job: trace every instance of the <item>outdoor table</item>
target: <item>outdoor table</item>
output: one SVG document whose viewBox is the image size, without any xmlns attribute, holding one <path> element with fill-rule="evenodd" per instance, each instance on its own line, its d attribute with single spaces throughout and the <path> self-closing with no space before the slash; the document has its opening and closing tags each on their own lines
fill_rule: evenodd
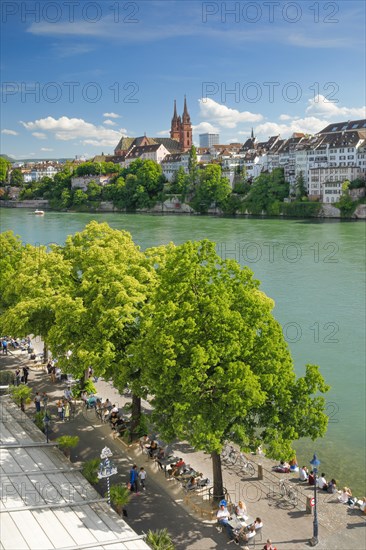
<svg viewBox="0 0 366 550">
<path fill-rule="evenodd" d="M 228 522 L 231 527 L 235 530 L 236 529 L 240 529 L 243 527 L 247 527 L 253 523 L 255 518 L 254 518 L 250 516 L 245 520 L 235 515 L 228 521 Z"/>
<path fill-rule="evenodd" d="M 171 464 L 176 463 L 179 459 L 179 457 L 174 456 L 163 459 L 162 459 L 158 462 L 160 462 L 164 470 L 165 477 L 167 477 L 167 466 L 169 466 Z"/>
</svg>

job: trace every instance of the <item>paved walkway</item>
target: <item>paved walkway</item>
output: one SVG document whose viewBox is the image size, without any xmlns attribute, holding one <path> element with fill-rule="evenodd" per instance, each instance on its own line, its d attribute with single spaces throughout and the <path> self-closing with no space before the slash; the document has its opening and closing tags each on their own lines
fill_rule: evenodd
<svg viewBox="0 0 366 550">
<path fill-rule="evenodd" d="M 144 466 L 148 474 L 146 491 L 134 497 L 128 505 L 128 522 L 137 533 L 167 527 L 178 550 L 209 550 L 235 546 L 227 540 L 226 534 L 217 533 L 215 521 L 201 518 L 184 500 L 184 493 L 177 482 L 166 480 L 164 474 L 158 471 L 155 464 L 142 454 L 137 445 L 130 447 L 113 438 L 109 425 L 100 423 L 93 410 L 85 411 L 79 405 L 75 416 L 70 423 L 56 422 L 52 425 L 51 440 L 63 434 L 78 435 L 80 439 L 78 446 L 71 452 L 71 460 L 77 463 L 99 456 L 101 449 L 106 445 L 112 449 L 119 474 L 111 479 L 112 483 L 126 483 L 131 465 Z M 307 487 L 300 488 L 296 478 L 288 478 L 300 492 L 299 509 L 292 507 L 277 495 L 272 498 L 267 498 L 270 488 L 277 488 L 278 478 L 269 473 L 272 463 L 264 458 L 252 457 L 253 461 L 261 461 L 265 469 L 265 478 L 262 482 L 255 478 L 244 478 L 234 469 L 224 468 L 224 483 L 234 502 L 242 498 L 246 503 L 251 516 L 260 516 L 264 522 L 263 541 L 256 541 L 255 549 L 261 549 L 269 536 L 279 550 L 297 550 L 308 548 L 313 529 L 313 517 L 305 513 L 305 495 L 313 490 Z M 350 513 L 347 507 L 337 503 L 332 495 L 318 493 L 319 501 L 319 549 L 350 550 L 364 550 L 366 546 L 365 530 L 366 518 L 357 511 Z M 61 395 L 67 385 L 63 382 L 52 384 L 48 375 L 30 362 L 31 368 L 29 384 L 35 391 L 47 391 L 52 407 Z M 176 443 L 173 448 L 176 455 L 181 456 L 205 477 L 212 479 L 212 469 L 210 456 L 196 451 L 185 443 Z M 99 379 L 97 386 L 98 395 L 122 406 L 130 399 L 119 395 L 109 383 Z M 0 356 L 0 368 L 15 368 L 19 361 L 26 360 L 26 356 L 16 355 Z M 96 488 L 105 493 L 105 481 Z M 33 402 L 28 408 L 27 413 L 34 413 Z"/>
</svg>

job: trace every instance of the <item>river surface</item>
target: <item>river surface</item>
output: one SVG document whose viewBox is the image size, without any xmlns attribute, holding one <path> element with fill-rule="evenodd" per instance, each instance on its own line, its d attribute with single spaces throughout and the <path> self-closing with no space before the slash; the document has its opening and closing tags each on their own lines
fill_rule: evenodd
<svg viewBox="0 0 366 550">
<path fill-rule="evenodd" d="M 320 470 L 326 473 L 327 478 L 336 477 L 339 486 L 348 484 L 360 498 L 365 495 L 365 333 L 365 222 L 330 222 L 274 219 L 220 218 L 201 216 L 158 216 L 134 214 L 97 214 L 48 212 L 42 217 L 32 215 L 27 209 L 4 209 L 0 210 L 0 231 L 11 230 L 25 242 L 32 244 L 64 243 L 66 236 L 83 229 L 90 220 L 105 221 L 112 227 L 129 231 L 135 242 L 143 248 L 172 242 L 179 244 L 189 240 L 210 239 L 216 243 L 218 253 L 224 258 L 234 258 L 243 265 L 248 265 L 261 282 L 261 287 L 276 303 L 274 314 L 282 325 L 286 339 L 293 355 L 297 375 L 303 375 L 305 363 L 318 364 L 331 390 L 327 395 L 328 431 L 324 438 L 315 442 L 304 440 L 296 443 L 298 461 L 308 466 L 315 450 L 321 463 Z"/>
</svg>

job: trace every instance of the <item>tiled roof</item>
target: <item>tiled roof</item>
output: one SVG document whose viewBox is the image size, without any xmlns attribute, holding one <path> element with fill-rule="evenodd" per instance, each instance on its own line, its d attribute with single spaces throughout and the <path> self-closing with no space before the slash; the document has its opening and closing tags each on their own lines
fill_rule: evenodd
<svg viewBox="0 0 366 550">
<path fill-rule="evenodd" d="M 330 124 L 318 133 L 321 134 L 333 132 L 348 131 L 355 130 L 366 129 L 366 119 L 362 119 L 360 120 L 348 121 Z"/>
</svg>

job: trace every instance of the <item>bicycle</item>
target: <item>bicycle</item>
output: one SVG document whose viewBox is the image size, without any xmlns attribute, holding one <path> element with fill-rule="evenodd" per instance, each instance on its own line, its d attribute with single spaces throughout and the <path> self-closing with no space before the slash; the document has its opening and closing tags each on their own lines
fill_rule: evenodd
<svg viewBox="0 0 366 550">
<path fill-rule="evenodd" d="M 288 485 L 288 483 L 285 479 L 281 479 L 279 483 L 280 494 L 294 506 L 296 506 L 298 502 L 298 499 L 297 494 L 295 489 Z"/>
<path fill-rule="evenodd" d="M 240 467 L 243 474 L 248 473 L 252 478 L 255 474 L 255 468 L 253 464 L 248 460 L 242 452 L 239 453 Z"/>
<path fill-rule="evenodd" d="M 227 464 L 232 465 L 236 462 L 236 452 L 233 446 L 230 445 L 226 445 L 221 455 L 221 461 Z"/>
</svg>

